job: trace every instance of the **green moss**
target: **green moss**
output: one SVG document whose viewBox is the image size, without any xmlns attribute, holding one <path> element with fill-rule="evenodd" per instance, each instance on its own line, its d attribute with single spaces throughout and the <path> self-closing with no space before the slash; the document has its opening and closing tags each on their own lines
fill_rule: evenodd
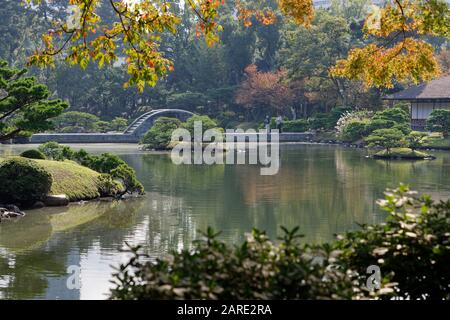
<svg viewBox="0 0 450 320">
<path fill-rule="evenodd" d="M 42 200 L 50 191 L 53 179 L 50 173 L 43 167 L 36 162 L 30 159 L 19 157 L 12 157 L 1 162 L 0 167 L 0 201 L 8 203 L 15 203 L 23 205 L 29 205 L 38 200 Z"/>
<path fill-rule="evenodd" d="M 62 161 L 40 160 L 34 160 L 52 175 L 53 181 L 50 192 L 50 194 L 66 194 L 71 201 L 94 199 L 100 196 L 99 189 L 99 178 L 100 174 L 86 167 L 84 167 L 72 161 Z"/>
<path fill-rule="evenodd" d="M 32 159 L 40 159 L 45 160 L 46 158 L 44 154 L 38 150 L 34 149 L 30 149 L 25 151 L 20 154 L 21 157 Z"/>
<path fill-rule="evenodd" d="M 69 197 L 70 201 L 88 200 L 97 198 L 101 196 L 101 192 L 104 187 L 104 185 L 101 179 L 101 174 L 89 168 L 83 166 L 73 161 L 68 160 L 62 161 L 31 159 L 28 160 L 35 162 L 52 176 L 52 182 L 49 194 L 55 195 L 58 194 L 65 194 Z M 114 181 L 117 191 L 123 190 L 123 187 L 121 183 Z M 5 160 L 9 158 L 0 158 L 0 163 Z"/>
<path fill-rule="evenodd" d="M 376 158 L 397 159 L 419 159 L 432 158 L 432 156 L 426 153 L 415 150 L 414 151 L 409 148 L 392 148 L 388 154 L 387 150 L 383 150 L 378 152 L 373 156 Z"/>
</svg>

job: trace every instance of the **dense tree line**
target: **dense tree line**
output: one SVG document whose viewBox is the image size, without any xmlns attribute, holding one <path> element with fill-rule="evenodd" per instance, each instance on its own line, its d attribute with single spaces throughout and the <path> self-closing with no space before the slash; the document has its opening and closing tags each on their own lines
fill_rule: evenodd
<svg viewBox="0 0 450 320">
<path fill-rule="evenodd" d="M 116 117 L 134 118 L 139 114 L 152 108 L 181 108 L 200 113 L 212 115 L 225 127 L 248 121 L 259 121 L 267 114 L 273 116 L 280 113 L 289 117 L 306 117 L 317 112 L 329 112 L 333 107 L 346 105 L 361 108 L 376 108 L 381 106 L 380 89 L 366 89 L 362 83 L 332 76 L 330 72 L 338 60 L 346 58 L 350 49 L 364 46 L 370 40 L 365 38 L 362 31 L 364 20 L 370 8 L 368 0 L 334 1 L 330 9 L 317 11 L 309 29 L 284 17 L 272 0 L 266 6 L 274 11 L 276 22 L 268 24 L 257 22 L 257 15 L 249 16 L 245 22 L 236 18 L 236 4 L 231 1 L 219 7 L 219 21 L 224 30 L 218 33 L 219 41 L 213 47 L 197 39 L 197 18 L 193 12 L 182 7 L 174 6 L 180 21 L 176 33 L 161 33 L 161 45 L 159 49 L 173 64 L 173 70 L 161 78 L 153 88 L 146 87 L 141 94 L 135 87 L 123 88 L 128 77 L 123 59 L 111 66 L 105 65 L 101 68 L 90 63 L 85 70 L 56 61 L 54 69 L 33 69 L 34 74 L 50 88 L 53 95 L 70 102 L 71 110 L 91 113 L 105 120 L 110 120 Z M 55 1 L 34 7 L 21 6 L 18 1 L 6 0 L 0 10 L 0 29 L 6 40 L 0 43 L 0 56 L 15 65 L 23 66 L 27 58 L 39 44 L 39 35 L 50 27 L 50 17 L 63 17 L 67 9 L 67 1 Z M 447 46 L 443 40 L 431 40 L 440 53 L 439 59 L 443 65 L 448 64 L 448 51 L 439 49 Z M 107 6 L 107 2 L 100 2 L 97 12 L 105 22 L 113 21 L 113 15 Z M 261 97 L 270 97 L 262 106 Z M 396 85 L 393 90 L 400 90 L 400 86 Z"/>
</svg>

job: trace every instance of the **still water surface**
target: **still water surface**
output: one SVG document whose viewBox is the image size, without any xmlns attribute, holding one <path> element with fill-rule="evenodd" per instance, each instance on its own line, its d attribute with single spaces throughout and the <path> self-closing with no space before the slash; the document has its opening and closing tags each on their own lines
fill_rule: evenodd
<svg viewBox="0 0 450 320">
<path fill-rule="evenodd" d="M 239 243 L 254 226 L 266 230 L 273 239 L 279 234 L 280 226 L 300 226 L 306 241 L 319 242 L 332 240 L 334 234 L 357 228 L 357 223 L 376 223 L 383 220 L 383 213 L 379 211 L 375 203 L 382 195 L 385 187 L 395 187 L 400 182 L 408 183 L 414 189 L 431 194 L 436 199 L 450 197 L 450 153 L 436 152 L 437 161 L 387 161 L 365 159 L 365 151 L 324 145 L 287 144 L 282 146 L 280 172 L 274 176 L 261 176 L 258 165 L 175 166 L 167 154 L 139 152 L 136 145 L 91 145 L 82 147 L 93 153 L 114 152 L 135 168 L 148 193 L 142 198 L 119 202 L 93 202 L 71 205 L 65 208 L 50 208 L 28 211 L 25 218 L 0 225 L 0 298 L 43 299 L 105 299 L 110 285 L 111 266 L 126 261 L 126 254 L 118 252 L 125 242 L 143 245 L 153 259 L 173 250 L 189 246 L 192 240 L 199 237 L 198 230 L 205 230 L 209 225 L 222 232 L 221 238 L 230 243 Z M 68 290 L 67 285 L 67 268 L 72 265 L 81 266 L 81 289 Z M 16 154 L 31 146 L 0 146 L 0 155 Z"/>
</svg>

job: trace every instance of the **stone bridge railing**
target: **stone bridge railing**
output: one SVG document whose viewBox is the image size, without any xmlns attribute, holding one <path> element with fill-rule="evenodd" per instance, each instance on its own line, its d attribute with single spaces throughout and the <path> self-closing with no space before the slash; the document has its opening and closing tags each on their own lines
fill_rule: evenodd
<svg viewBox="0 0 450 320">
<path fill-rule="evenodd" d="M 185 110 L 179 109 L 157 109 L 159 110 L 154 110 L 143 114 L 133 121 L 130 125 L 124 132 L 124 134 L 129 134 L 141 137 L 151 128 L 155 120 L 160 117 L 164 116 L 177 118 L 183 121 L 187 120 L 190 117 L 194 115 L 194 113 Z"/>
<path fill-rule="evenodd" d="M 195 114 L 188 111 L 180 109 L 158 109 L 143 114 L 133 121 L 127 129 L 122 133 L 52 133 L 34 134 L 30 139 L 31 143 L 41 144 L 49 141 L 53 141 L 61 143 L 71 143 L 75 144 L 94 143 L 138 143 L 146 132 L 151 128 L 155 120 L 162 116 L 175 117 L 183 121 Z M 307 142 L 311 140 L 314 135 L 311 133 L 282 133 L 279 137 L 279 142 Z M 240 136 L 234 133 L 233 136 Z"/>
<path fill-rule="evenodd" d="M 138 143 L 145 133 L 150 129 L 157 118 L 164 116 L 177 118 L 183 121 L 194 115 L 192 112 L 180 109 L 157 109 L 143 114 L 133 121 L 127 129 L 122 133 L 50 133 L 34 134 L 30 139 L 30 143 L 44 143 L 49 141 L 53 141 L 61 143 Z"/>
</svg>

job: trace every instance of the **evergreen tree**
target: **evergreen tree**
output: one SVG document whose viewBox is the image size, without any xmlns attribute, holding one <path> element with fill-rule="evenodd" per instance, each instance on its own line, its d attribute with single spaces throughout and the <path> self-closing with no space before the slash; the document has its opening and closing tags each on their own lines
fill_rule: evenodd
<svg viewBox="0 0 450 320">
<path fill-rule="evenodd" d="M 44 131 L 52 128 L 52 123 L 49 119 L 57 116 L 61 114 L 68 104 L 59 100 L 48 100 L 50 94 L 47 86 L 37 83 L 36 78 L 34 77 L 25 76 L 27 69 L 22 70 L 10 67 L 6 61 L 0 59 L 0 141 L 8 140 L 20 134 L 30 134 L 36 132 Z"/>
</svg>

